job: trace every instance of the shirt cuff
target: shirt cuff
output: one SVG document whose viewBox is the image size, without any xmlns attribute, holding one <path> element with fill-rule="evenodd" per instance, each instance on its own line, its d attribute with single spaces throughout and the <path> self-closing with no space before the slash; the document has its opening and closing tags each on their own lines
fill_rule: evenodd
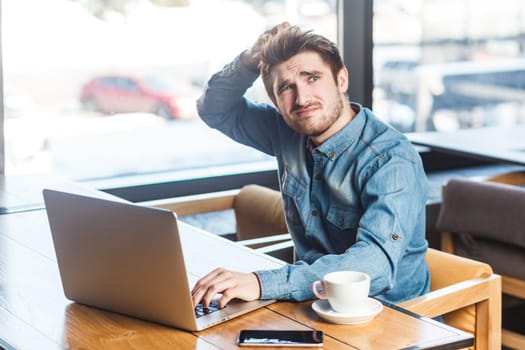
<svg viewBox="0 0 525 350">
<path fill-rule="evenodd" d="M 260 283 L 261 289 L 261 300 L 275 299 L 286 300 L 290 299 L 290 295 L 287 278 L 288 272 L 288 266 L 284 266 L 283 268 L 274 270 L 268 270 L 256 271 L 255 273 L 258 277 Z"/>
<path fill-rule="evenodd" d="M 259 299 L 261 299 L 262 292 L 262 288 L 260 279 L 258 275 L 256 274 L 258 273 L 252 272 L 253 274 L 256 278 L 258 284 L 259 290 L 258 300 Z"/>
</svg>

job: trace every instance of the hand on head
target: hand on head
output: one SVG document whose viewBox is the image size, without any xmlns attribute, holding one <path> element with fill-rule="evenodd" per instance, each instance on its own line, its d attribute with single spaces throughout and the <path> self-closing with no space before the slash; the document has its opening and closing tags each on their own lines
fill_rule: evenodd
<svg viewBox="0 0 525 350">
<path fill-rule="evenodd" d="M 261 57 L 261 50 L 265 43 L 269 40 L 275 35 L 284 29 L 291 27 L 291 26 L 288 22 L 284 22 L 277 25 L 261 34 L 255 43 L 251 48 L 244 51 L 241 57 L 242 62 L 248 67 L 255 72 L 258 69 Z"/>
<path fill-rule="evenodd" d="M 212 271 L 198 281 L 191 292 L 194 306 L 202 303 L 204 307 L 208 307 L 215 296 L 220 293 L 222 296 L 218 302 L 220 308 L 224 307 L 229 301 L 235 298 L 247 301 L 255 300 L 260 298 L 260 287 L 256 276 L 252 273 L 239 273 L 219 268 Z"/>
</svg>

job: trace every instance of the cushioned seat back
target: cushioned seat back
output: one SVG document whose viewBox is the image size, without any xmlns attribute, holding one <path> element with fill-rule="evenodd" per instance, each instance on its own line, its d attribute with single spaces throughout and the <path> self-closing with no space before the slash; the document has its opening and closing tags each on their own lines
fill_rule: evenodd
<svg viewBox="0 0 525 350">
<path fill-rule="evenodd" d="M 283 205 L 280 192 L 264 187 L 257 185 L 247 185 L 242 188 L 236 197 L 233 204 L 235 213 L 237 229 L 237 239 L 242 240 L 256 238 L 273 234 L 287 233 L 288 231 L 285 221 Z"/>
<path fill-rule="evenodd" d="M 431 291 L 437 290 L 465 280 L 488 277 L 493 273 L 492 268 L 487 264 L 437 250 L 429 248 L 427 252 L 426 259 L 429 266 L 431 279 Z M 475 306 L 473 305 L 449 313 L 443 316 L 444 320 L 447 324 L 471 333 L 475 334 Z"/>
<path fill-rule="evenodd" d="M 525 269 L 515 268 L 519 266 L 525 266 L 525 189 L 514 186 L 460 179 L 453 179 L 444 187 L 442 203 L 436 226 L 438 230 L 453 233 L 453 241 L 456 254 L 489 263 L 496 273 L 518 278 L 525 279 Z"/>
</svg>

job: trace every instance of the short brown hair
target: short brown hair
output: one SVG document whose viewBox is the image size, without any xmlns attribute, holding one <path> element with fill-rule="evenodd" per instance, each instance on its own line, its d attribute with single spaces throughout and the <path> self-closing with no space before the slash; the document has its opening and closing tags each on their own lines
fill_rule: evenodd
<svg viewBox="0 0 525 350">
<path fill-rule="evenodd" d="M 273 36 L 262 45 L 261 52 L 260 72 L 266 90 L 269 96 L 273 99 L 274 97 L 272 88 L 271 71 L 274 66 L 286 61 L 297 54 L 303 52 L 310 51 L 318 53 L 321 57 L 323 61 L 329 65 L 335 81 L 337 78 L 337 74 L 344 67 L 339 50 L 335 44 L 326 38 L 311 31 L 304 32 L 297 26 L 289 26 Z"/>
</svg>

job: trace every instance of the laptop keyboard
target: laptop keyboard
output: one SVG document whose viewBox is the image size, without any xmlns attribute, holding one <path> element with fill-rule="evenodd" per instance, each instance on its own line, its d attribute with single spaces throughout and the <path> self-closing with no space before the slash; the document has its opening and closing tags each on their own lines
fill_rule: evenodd
<svg viewBox="0 0 525 350">
<path fill-rule="evenodd" d="M 206 315 L 217 311 L 220 310 L 220 309 L 217 303 L 212 303 L 206 308 L 202 306 L 204 305 L 200 304 L 196 306 L 198 307 L 195 307 L 195 313 L 197 318 L 201 317 Z"/>
</svg>

